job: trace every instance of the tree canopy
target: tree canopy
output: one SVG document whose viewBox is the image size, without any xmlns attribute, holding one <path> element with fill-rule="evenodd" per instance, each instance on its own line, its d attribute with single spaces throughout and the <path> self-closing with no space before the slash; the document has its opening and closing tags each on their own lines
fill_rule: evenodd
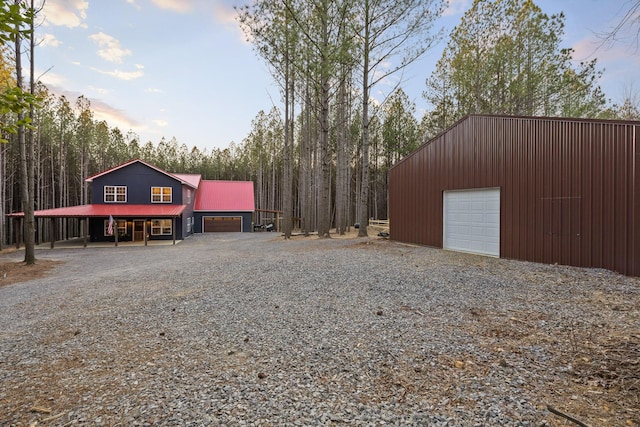
<svg viewBox="0 0 640 427">
<path fill-rule="evenodd" d="M 428 79 L 424 96 L 433 106 L 426 125 L 432 133 L 442 130 L 466 114 L 479 113 L 542 116 L 597 117 L 604 108 L 606 100 L 597 82 L 602 73 L 597 67 L 597 60 L 575 64 L 573 60 L 573 49 L 561 47 L 564 33 L 564 14 L 547 15 L 531 0 L 475 0 L 472 6 L 464 15 L 459 25 L 455 27 L 450 36 L 449 41 L 433 73 Z"/>
</svg>

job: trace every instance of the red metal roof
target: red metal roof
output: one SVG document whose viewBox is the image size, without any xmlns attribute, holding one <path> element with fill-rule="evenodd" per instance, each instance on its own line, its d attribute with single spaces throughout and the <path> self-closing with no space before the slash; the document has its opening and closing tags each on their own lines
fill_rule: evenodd
<svg viewBox="0 0 640 427">
<path fill-rule="evenodd" d="M 197 189 L 199 186 L 201 179 L 201 175 L 199 174 L 176 174 L 178 173 L 172 175 L 177 178 L 183 182 L 188 184 Z"/>
<path fill-rule="evenodd" d="M 226 181 L 202 180 L 196 197 L 195 206 L 195 211 L 249 211 L 251 212 L 255 210 L 253 182 L 247 181 Z"/>
<path fill-rule="evenodd" d="M 187 205 L 171 205 L 167 204 L 149 205 L 113 204 L 91 204 L 89 205 L 84 205 L 35 211 L 35 217 L 47 217 L 52 218 L 61 217 L 107 217 L 110 215 L 115 218 L 130 217 L 143 217 L 147 218 L 154 217 L 175 217 L 181 215 Z M 6 215 L 12 217 L 24 217 L 23 211 Z"/>
<path fill-rule="evenodd" d="M 197 175 L 197 180 L 195 179 L 196 175 L 188 174 L 172 174 L 161 169 L 155 166 L 145 162 L 140 159 L 135 159 L 122 164 L 98 173 L 89 177 L 84 180 L 87 182 L 93 182 L 94 179 L 130 165 L 134 163 L 140 163 L 161 173 L 171 177 L 179 181 L 183 184 L 186 184 L 195 188 L 199 187 L 197 184 L 200 179 L 200 175 Z"/>
</svg>

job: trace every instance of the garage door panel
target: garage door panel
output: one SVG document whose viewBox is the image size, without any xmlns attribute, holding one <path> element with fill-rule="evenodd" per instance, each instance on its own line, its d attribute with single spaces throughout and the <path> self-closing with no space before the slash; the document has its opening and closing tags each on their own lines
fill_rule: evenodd
<svg viewBox="0 0 640 427">
<path fill-rule="evenodd" d="M 475 253 L 495 256 L 499 256 L 500 242 L 500 190 L 496 188 L 480 189 L 456 191 L 445 191 L 444 196 L 444 232 L 443 245 L 445 249 L 449 249 Z"/>
<path fill-rule="evenodd" d="M 205 233 L 208 232 L 242 232 L 242 217 L 204 217 L 204 225 L 203 229 Z"/>
</svg>

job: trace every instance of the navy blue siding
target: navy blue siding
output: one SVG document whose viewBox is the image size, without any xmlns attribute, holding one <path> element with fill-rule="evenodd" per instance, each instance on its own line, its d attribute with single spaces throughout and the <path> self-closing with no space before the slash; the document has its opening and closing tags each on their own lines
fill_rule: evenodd
<svg viewBox="0 0 640 427">
<path fill-rule="evenodd" d="M 91 200 L 93 204 L 146 204 L 151 205 L 151 187 L 172 187 L 172 202 L 165 204 L 177 205 L 187 204 L 187 206 L 183 214 L 175 219 L 175 229 L 176 239 L 181 240 L 193 233 L 193 229 L 188 232 L 187 218 L 192 217 L 194 205 L 196 190 L 191 187 L 184 185 L 178 180 L 159 171 L 149 167 L 142 163 L 136 162 L 93 179 L 92 186 Z M 104 186 L 127 186 L 127 203 L 104 203 Z M 114 236 L 104 236 L 104 218 L 91 218 L 89 225 L 91 241 L 114 241 Z M 115 218 L 127 220 L 127 233 L 133 236 L 133 218 Z M 172 240 L 174 235 L 162 236 L 149 235 L 149 240 Z M 147 232 L 150 233 L 150 219 L 168 219 L 148 217 L 147 222 Z M 191 194 L 191 202 L 187 203 L 187 192 L 190 188 Z M 141 220 L 146 218 L 135 218 Z M 161 203 L 152 203 L 156 205 Z"/>
<path fill-rule="evenodd" d="M 184 185 L 182 189 L 182 199 L 187 206 L 183 212 L 182 217 L 182 236 L 189 236 L 195 232 L 194 228 L 193 226 L 189 232 L 188 227 L 188 218 L 194 217 L 194 210 L 196 194 L 196 189 L 186 185 Z M 189 201 L 188 193 L 190 192 L 191 196 Z"/>
<path fill-rule="evenodd" d="M 115 242 L 114 236 L 104 236 L 104 222 L 107 218 L 90 218 L 89 223 L 90 240 L 94 242 L 101 241 Z M 174 235 L 151 235 L 151 220 L 158 219 L 172 219 L 170 218 L 149 218 L 115 218 L 118 219 L 127 221 L 127 234 L 130 236 L 124 239 L 127 240 L 131 240 L 131 236 L 133 236 L 133 220 L 147 220 L 146 230 L 149 235 L 148 240 L 172 240 Z M 176 234 L 176 239 L 180 240 L 193 233 L 184 233 L 182 228 L 186 228 L 186 218 L 184 221 L 182 217 L 177 217 L 175 220 Z"/>
<path fill-rule="evenodd" d="M 125 167 L 113 171 L 94 179 L 92 185 L 92 195 L 91 199 L 93 204 L 105 204 L 104 199 L 104 186 L 127 186 L 127 204 L 151 204 L 151 187 L 172 187 L 172 204 L 183 204 L 183 197 L 182 184 L 178 180 L 151 168 L 141 163 L 134 163 Z"/>
</svg>

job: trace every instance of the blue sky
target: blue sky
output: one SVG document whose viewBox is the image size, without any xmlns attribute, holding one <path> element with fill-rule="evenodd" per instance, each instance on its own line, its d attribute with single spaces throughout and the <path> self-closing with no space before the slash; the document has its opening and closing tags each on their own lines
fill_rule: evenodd
<svg viewBox="0 0 640 427">
<path fill-rule="evenodd" d="M 40 43 L 36 53 L 36 74 L 55 95 L 64 94 L 73 104 L 79 95 L 89 98 L 97 120 L 103 120 L 125 133 L 132 131 L 139 135 L 142 144 L 175 137 L 179 144 L 202 149 L 227 148 L 232 141 L 239 145 L 250 131 L 252 121 L 260 110 L 268 111 L 273 105 L 280 106 L 280 94 L 266 66 L 255 54 L 236 24 L 233 6 L 244 4 L 244 0 L 46 0 L 36 35 Z M 574 47 L 577 61 L 596 57 L 605 74 L 600 83 L 608 97 L 619 103 L 629 90 L 640 91 L 640 85 L 634 83 L 640 76 L 640 52 L 633 43 L 619 43 L 610 48 L 596 50 L 598 43 L 597 33 L 609 30 L 621 17 L 630 0 L 536 0 L 537 4 L 548 14 L 564 11 L 566 18 L 565 47 Z M 426 81 L 442 52 L 444 41 L 404 72 L 402 87 L 417 106 L 419 116 L 427 107 L 422 97 Z M 472 0 L 452 0 L 438 26 L 450 29 L 456 25 Z M 382 98 L 390 85 L 380 84 L 375 95 Z"/>
</svg>

